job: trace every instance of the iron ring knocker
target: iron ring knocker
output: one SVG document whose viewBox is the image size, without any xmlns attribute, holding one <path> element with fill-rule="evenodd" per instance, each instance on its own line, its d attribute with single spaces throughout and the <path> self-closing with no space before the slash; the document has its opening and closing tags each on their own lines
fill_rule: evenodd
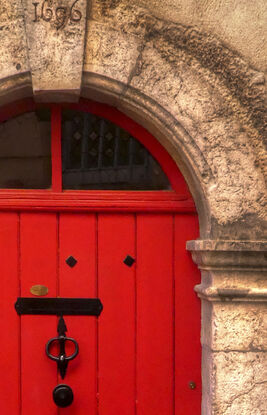
<svg viewBox="0 0 267 415">
<path fill-rule="evenodd" d="M 63 317 L 61 317 L 58 324 L 58 330 L 59 336 L 53 338 L 48 341 L 45 348 L 46 354 L 48 357 L 50 359 L 57 362 L 57 364 L 62 380 L 65 377 L 68 365 L 68 362 L 72 360 L 78 355 L 79 351 L 79 347 L 77 342 L 75 339 L 65 336 L 66 326 Z M 65 349 L 65 344 L 67 341 L 72 342 L 75 347 L 74 353 L 70 356 L 66 356 Z M 59 344 L 59 354 L 58 356 L 50 354 L 50 349 L 51 345 L 56 342 L 60 343 Z"/>
<path fill-rule="evenodd" d="M 69 356 L 65 356 L 64 354 L 64 359 L 67 361 L 73 360 L 78 354 L 79 350 L 79 347 L 77 341 L 74 339 L 69 337 L 59 336 L 61 337 L 56 337 L 49 340 L 46 345 L 46 352 L 47 356 L 52 360 L 57 361 L 61 360 L 60 359 L 61 352 L 59 355 L 60 356 L 55 356 L 50 353 L 50 347 L 53 343 L 57 341 L 61 345 L 62 342 L 70 341 L 71 342 L 75 345 L 75 350 L 73 354 Z"/>
</svg>

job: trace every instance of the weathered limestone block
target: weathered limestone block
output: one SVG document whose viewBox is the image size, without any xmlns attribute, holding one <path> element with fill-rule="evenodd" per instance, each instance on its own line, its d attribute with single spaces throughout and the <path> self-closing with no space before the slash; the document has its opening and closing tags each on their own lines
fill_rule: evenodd
<svg viewBox="0 0 267 415">
<path fill-rule="evenodd" d="M 15 100 L 21 97 L 21 92 L 19 91 L 21 82 L 28 84 L 26 88 L 28 93 L 31 94 L 30 70 L 28 58 L 28 53 L 25 28 L 24 19 L 23 8 L 20 0 L 1 0 L 0 3 L 0 88 L 1 106 L 7 101 L 6 95 L 9 90 L 13 90 L 12 99 Z"/>
<path fill-rule="evenodd" d="M 266 398 L 267 376 L 267 353 L 259 352 L 241 353 L 237 352 L 221 353 L 213 353 L 213 364 L 216 371 L 216 403 L 214 406 L 214 414 L 235 415 L 246 414 L 257 415 L 267 415 Z"/>
<path fill-rule="evenodd" d="M 206 322 L 210 321 L 210 325 L 208 329 L 203 328 L 202 335 L 202 344 L 208 347 L 213 351 L 238 351 L 242 352 L 259 351 L 263 351 L 267 352 L 267 310 L 266 303 L 244 302 L 216 302 L 202 301 L 202 319 Z M 209 326 L 206 323 L 205 327 Z"/>
<path fill-rule="evenodd" d="M 80 93 L 83 59 L 85 30 L 87 7 L 87 0 L 58 0 L 54 1 L 50 0 L 42 0 L 34 2 L 31 0 L 22 0 L 24 5 L 28 48 L 29 48 L 29 57 L 32 76 L 33 92 L 38 100 L 52 101 L 73 100 L 78 99 Z"/>
<path fill-rule="evenodd" d="M 139 48 L 140 46 L 138 38 L 129 36 L 107 26 L 96 22 L 92 20 L 88 26 L 84 62 L 84 71 L 96 73 L 103 76 L 116 79 L 117 81 L 127 85 L 130 76 L 139 55 Z"/>
<path fill-rule="evenodd" d="M 265 242 L 241 241 L 222 241 L 196 240 L 187 243 L 187 248 L 191 251 L 194 260 L 202 271 L 202 283 L 194 288 L 202 300 L 202 332 L 201 339 L 203 348 L 202 359 L 202 369 L 203 391 L 202 412 L 206 415 L 267 415 L 266 396 L 267 374 L 267 258 L 266 254 L 267 248 Z"/>
<path fill-rule="evenodd" d="M 24 22 L 23 8 L 20 0 L 1 0 L 0 5 L 0 42 L 1 46 L 0 61 L 0 79 L 19 74 L 23 72 L 29 71 L 28 55 L 27 50 L 26 36 Z"/>
<path fill-rule="evenodd" d="M 267 69 L 266 54 L 267 54 L 266 31 L 267 6 L 265 0 L 257 0 L 252 2 L 249 0 L 152 0 L 136 0 L 135 4 L 148 8 L 151 13 L 155 13 L 157 16 L 173 22 L 183 22 L 183 24 L 190 26 L 197 26 L 206 31 L 212 32 L 222 39 L 234 49 L 238 49 L 243 56 L 248 60 L 253 61 L 254 66 L 262 68 L 263 71 Z"/>
<path fill-rule="evenodd" d="M 202 413 L 206 415 L 267 415 L 266 398 L 267 372 L 267 352 L 250 352 L 246 353 L 238 352 L 214 352 L 205 346 L 203 349 L 203 369 L 204 373 L 203 380 L 203 396 Z"/>
</svg>

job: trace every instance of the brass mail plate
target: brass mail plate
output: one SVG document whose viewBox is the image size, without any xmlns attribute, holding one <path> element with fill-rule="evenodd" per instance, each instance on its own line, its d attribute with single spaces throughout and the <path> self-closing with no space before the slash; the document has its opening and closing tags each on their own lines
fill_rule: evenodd
<svg viewBox="0 0 267 415">
<path fill-rule="evenodd" d="M 48 288 L 46 286 L 42 285 L 35 285 L 33 286 L 32 286 L 30 290 L 31 294 L 35 295 L 36 296 L 44 296 L 48 294 Z"/>
</svg>

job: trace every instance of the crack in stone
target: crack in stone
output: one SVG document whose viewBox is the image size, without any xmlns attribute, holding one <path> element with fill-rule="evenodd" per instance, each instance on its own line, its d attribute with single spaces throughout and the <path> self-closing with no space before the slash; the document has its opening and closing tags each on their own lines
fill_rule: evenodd
<svg viewBox="0 0 267 415">
<path fill-rule="evenodd" d="M 267 379 L 266 381 L 256 382 L 254 382 L 252 386 L 248 390 L 241 392 L 231 399 L 230 401 L 226 402 L 227 409 L 230 409 L 232 405 L 233 407 L 234 402 L 240 398 L 249 394 L 255 389 L 258 385 L 267 384 Z"/>
</svg>

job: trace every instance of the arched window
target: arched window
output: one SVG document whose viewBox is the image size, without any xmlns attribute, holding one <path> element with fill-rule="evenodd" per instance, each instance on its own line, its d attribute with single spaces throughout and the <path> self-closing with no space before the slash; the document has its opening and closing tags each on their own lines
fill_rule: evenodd
<svg viewBox="0 0 267 415">
<path fill-rule="evenodd" d="M 61 128 L 62 152 L 62 179 L 63 189 L 97 190 L 167 190 L 171 189 L 169 181 L 159 164 L 147 149 L 129 132 L 109 120 L 91 113 L 72 109 L 62 109 Z M 54 127 L 49 108 L 39 108 L 34 111 L 24 113 L 0 123 L 0 188 L 35 189 L 47 189 L 51 187 L 51 132 Z"/>
<path fill-rule="evenodd" d="M 32 189 L 47 190 L 58 193 L 66 191 L 117 191 L 124 192 L 135 191 L 159 192 L 165 192 L 165 199 L 180 200 L 190 199 L 190 195 L 184 180 L 175 163 L 169 155 L 148 131 L 114 108 L 87 100 L 81 100 L 79 104 L 36 104 L 30 98 L 1 109 L 0 116 L 0 189 L 28 190 Z M 154 195 L 158 201 L 159 196 Z"/>
</svg>

